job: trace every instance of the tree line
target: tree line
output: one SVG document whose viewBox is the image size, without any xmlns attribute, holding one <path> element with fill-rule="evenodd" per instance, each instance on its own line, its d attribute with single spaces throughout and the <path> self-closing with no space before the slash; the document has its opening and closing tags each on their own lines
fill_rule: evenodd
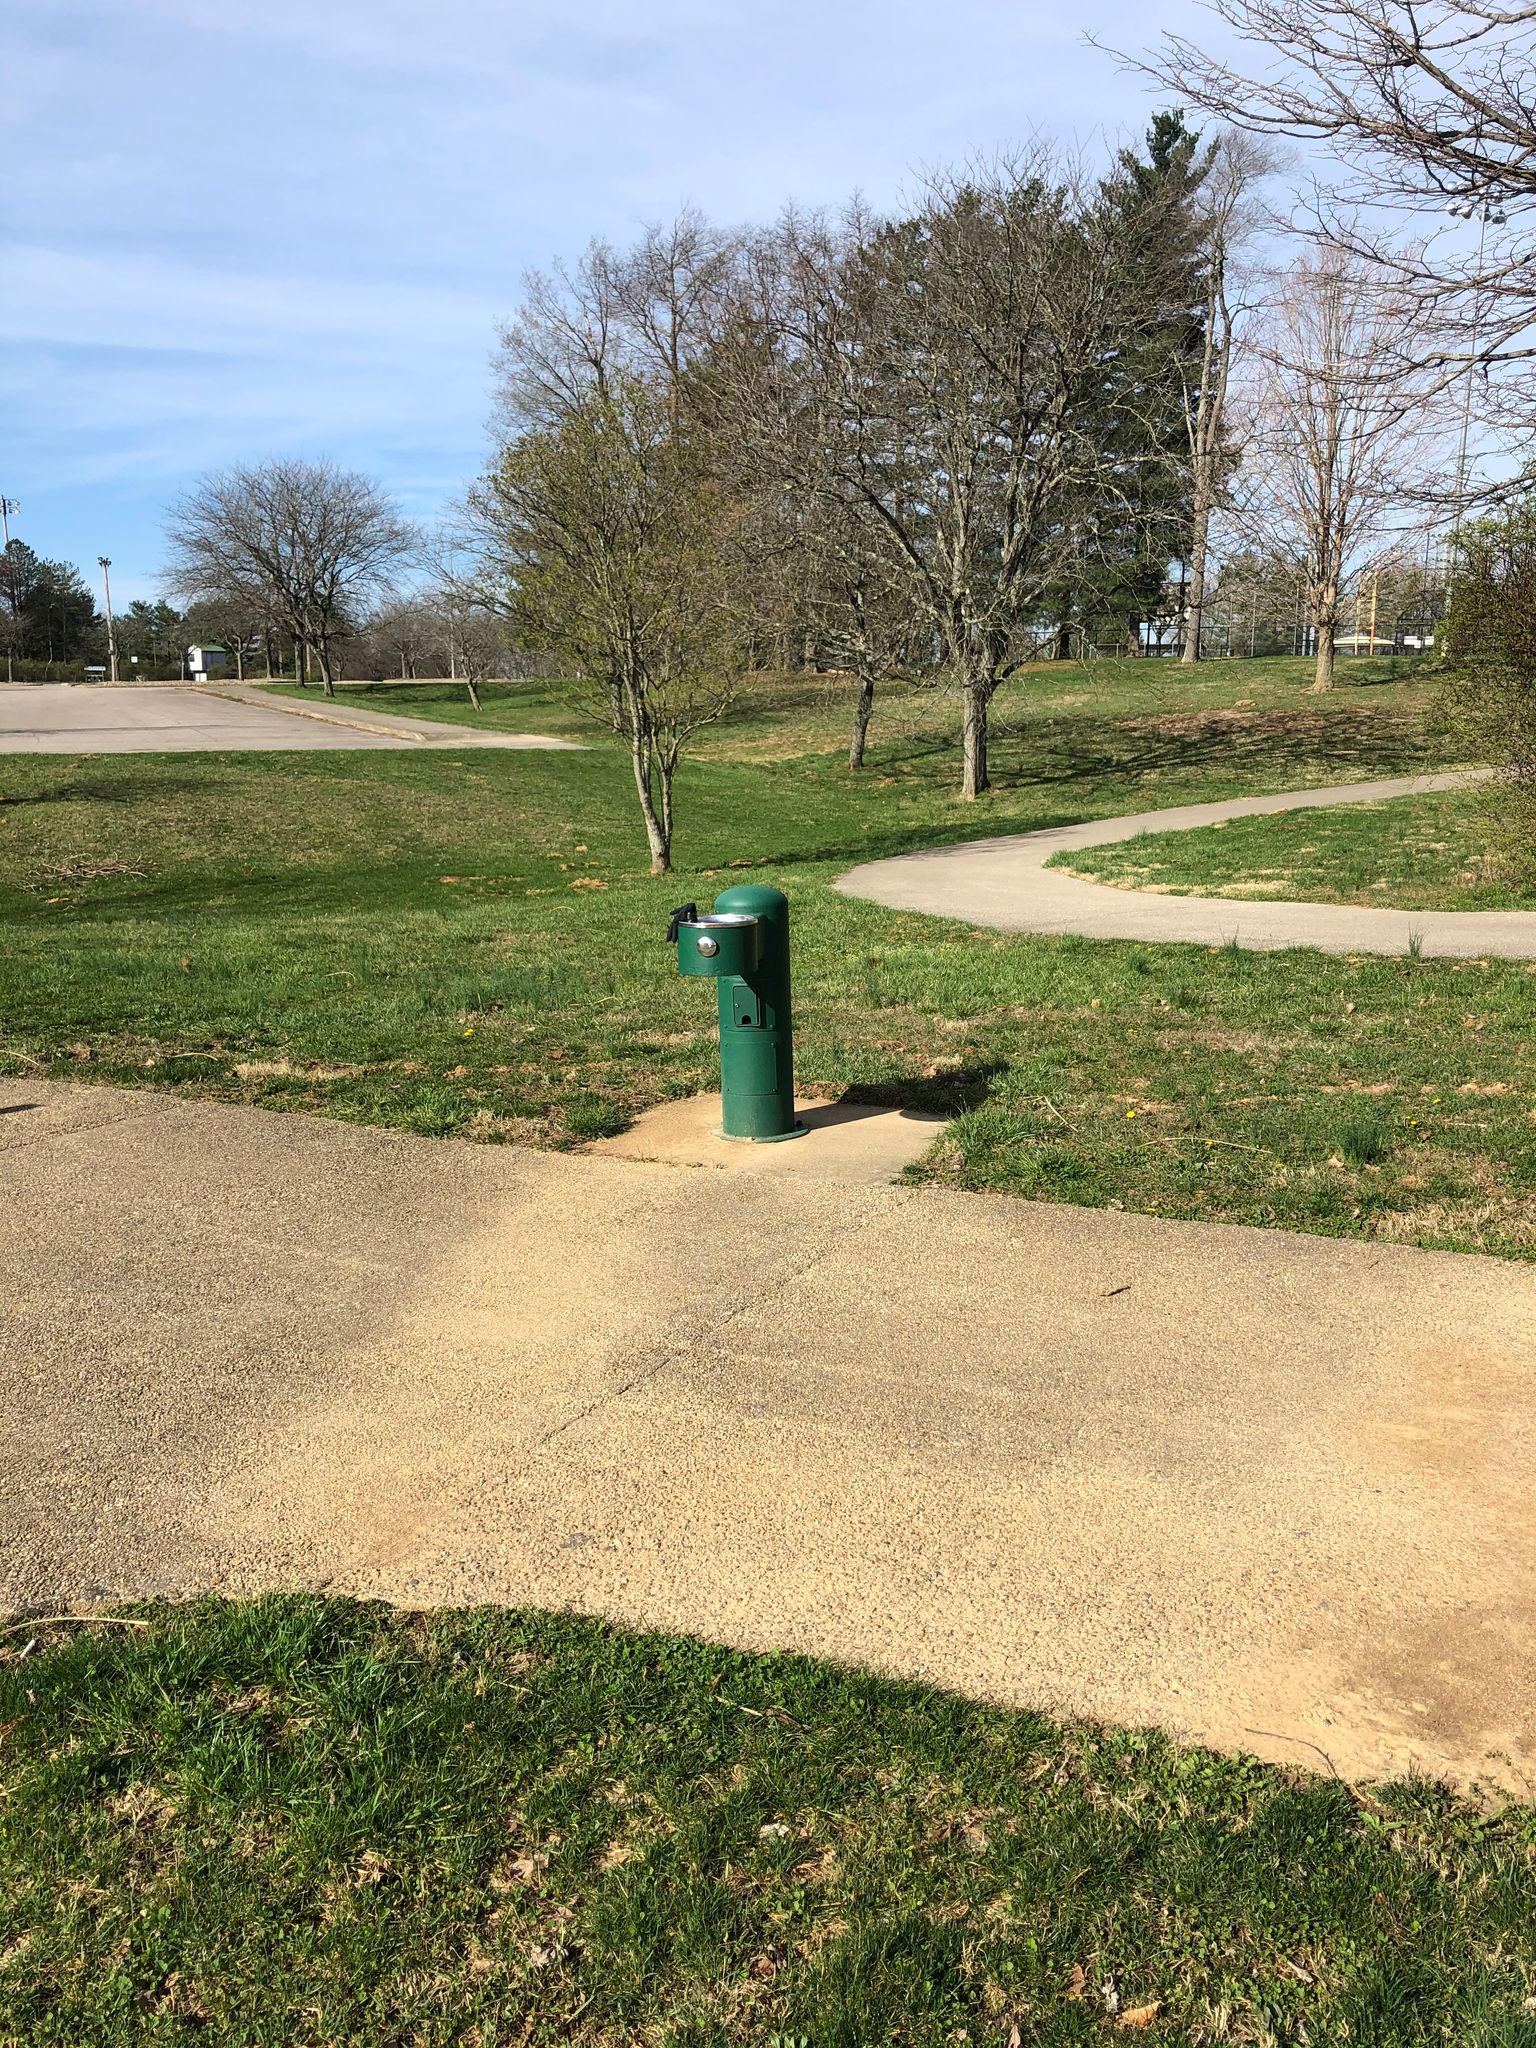
<svg viewBox="0 0 1536 2048">
<path fill-rule="evenodd" d="M 331 692 L 344 664 L 403 676 L 446 665 L 476 699 L 484 676 L 536 663 L 556 673 L 627 745 L 654 867 L 670 863 L 677 764 L 752 668 L 817 667 L 849 679 L 849 768 L 861 767 L 882 687 L 898 678 L 950 693 L 966 799 L 986 792 L 995 692 L 1042 658 L 1307 650 L 1328 689 L 1337 645 L 1375 645 L 1383 605 L 1397 646 L 1441 640 L 1450 585 L 1511 580 L 1525 531 L 1521 465 L 1500 486 L 1473 482 L 1469 428 L 1529 433 L 1532 285 L 1516 216 L 1536 189 L 1536 125 L 1522 81 L 1536 52 L 1536 15 L 1465 2 L 1427 15 L 1409 0 L 1213 0 L 1241 45 L 1259 51 L 1252 75 L 1177 38 L 1136 60 L 1216 128 L 1204 135 L 1172 111 L 1098 169 L 1049 144 L 925 177 L 901 207 L 784 212 L 767 226 L 724 227 L 694 212 L 529 279 L 500 341 L 493 455 L 449 531 L 425 542 L 373 481 L 324 461 L 274 460 L 208 477 L 172 511 L 166 600 L 130 609 L 122 637 L 197 618 L 242 660 L 284 661 Z M 82 578 L 19 547 L 8 552 L 0 608 L 12 650 L 77 653 L 101 628 Z M 1337 168 L 1272 204 L 1278 146 L 1296 138 L 1331 150 Z M 1430 215 L 1447 211 L 1482 228 L 1448 249 Z M 1472 514 L 1502 500 L 1514 525 L 1477 530 Z"/>
<path fill-rule="evenodd" d="M 1261 599 L 1271 645 L 1282 636 L 1280 591 L 1296 592 L 1290 647 L 1312 653 L 1316 688 L 1331 687 L 1336 642 L 1359 644 L 1361 590 L 1419 586 L 1430 612 L 1434 564 L 1418 543 L 1448 424 L 1437 309 L 1342 238 L 1286 242 L 1264 197 L 1280 166 L 1266 141 L 1228 126 L 1204 136 L 1171 111 L 1097 171 L 1049 144 L 924 178 L 903 207 L 784 212 L 765 227 L 725 228 L 692 209 L 621 248 L 595 241 L 578 261 L 532 276 L 499 341 L 493 455 L 449 531 L 427 544 L 372 481 L 324 462 L 270 462 L 205 479 L 170 518 L 172 594 L 240 617 L 265 646 L 280 638 L 329 693 L 345 660 L 408 675 L 443 651 L 474 699 L 485 674 L 533 662 L 553 671 L 627 746 L 654 869 L 670 865 L 678 763 L 752 670 L 806 667 L 845 674 L 850 684 L 849 768 L 861 767 L 882 688 L 899 679 L 947 691 L 955 705 L 961 796 L 978 799 L 991 783 L 991 707 L 1001 686 L 1045 658 L 1233 651 L 1245 582 L 1248 647 L 1258 652 Z"/>
<path fill-rule="evenodd" d="M 667 863 L 673 769 L 690 732 L 722 710 L 732 669 L 805 650 L 818 665 L 846 670 L 857 684 L 849 765 L 860 765 L 877 688 L 893 676 L 943 677 L 959 702 L 963 795 L 989 787 L 989 709 L 998 687 L 1028 661 L 1106 633 L 1132 649 L 1165 596 L 1170 559 L 1189 555 L 1227 460 L 1224 421 L 1210 416 L 1191 429 L 1191 399 L 1214 348 L 1205 317 L 1214 247 L 1204 189 L 1221 154 L 1167 114 L 1097 181 L 1048 149 L 927 179 L 912 208 L 884 217 L 856 203 L 834 216 L 787 212 L 767 230 L 724 231 L 692 212 L 624 252 L 596 243 L 577 266 L 534 278 L 501 343 L 498 456 L 470 498 L 489 589 L 528 640 L 579 668 L 631 751 L 655 864 Z"/>
<path fill-rule="evenodd" d="M 13 537 L 0 552 L 0 647 L 10 667 L 76 662 L 93 657 L 105 649 L 105 627 L 97 612 L 93 592 L 79 570 L 68 561 L 43 559 L 23 540 Z"/>
<path fill-rule="evenodd" d="M 787 211 L 768 228 L 726 231 L 691 210 L 623 251 L 595 242 L 578 264 L 530 277 L 522 306 L 501 335 L 496 458 L 469 497 L 486 601 L 511 617 L 522 640 L 585 678 L 591 708 L 628 743 L 655 867 L 668 865 L 674 770 L 692 733 L 725 710 L 734 673 L 798 658 L 847 673 L 854 687 L 849 764 L 860 766 L 881 684 L 906 677 L 948 688 L 956 703 L 963 798 L 990 786 L 989 713 L 998 688 L 1042 657 L 1167 649 L 1193 664 L 1206 650 L 1214 535 L 1296 571 L 1320 688 L 1328 688 L 1351 587 L 1371 553 L 1400 545 L 1421 465 L 1443 427 L 1429 375 L 1401 347 L 1414 308 L 1338 250 L 1276 257 L 1258 198 L 1277 165 L 1263 145 L 1226 129 L 1205 140 L 1171 111 L 1097 176 L 1046 143 L 1004 159 L 929 176 L 902 210 Z"/>
<path fill-rule="evenodd" d="M 13 680 L 55 680 L 58 671 L 75 674 L 88 665 L 106 666 L 109 654 L 108 623 L 84 574 L 72 562 L 42 558 L 25 540 L 14 536 L 0 552 L 0 649 Z M 122 671 L 145 678 L 185 676 L 187 647 L 196 644 L 230 645 L 232 633 L 228 610 L 217 603 L 199 603 L 182 610 L 165 598 L 137 599 L 115 611 L 112 630 Z M 256 654 L 255 643 L 234 641 L 237 659 Z"/>
<path fill-rule="evenodd" d="M 1371 0 L 1210 0 L 1238 57 L 1213 54 L 1185 36 L 1133 60 L 1195 108 L 1237 123 L 1252 136 L 1311 146 L 1327 165 L 1305 194 L 1316 263 L 1363 280 L 1369 303 L 1394 310 L 1370 342 L 1383 371 L 1403 373 L 1410 396 L 1460 418 L 1443 461 L 1422 463 L 1416 483 L 1429 523 L 1442 536 L 1443 634 L 1453 705 L 1474 748 L 1503 771 L 1489 793 L 1491 814 L 1516 871 L 1536 874 L 1536 498 L 1529 454 L 1536 421 L 1536 274 L 1529 260 L 1527 220 L 1536 192 L 1536 8 L 1484 0 Z M 1480 445 L 1504 458 L 1483 468 Z"/>
</svg>

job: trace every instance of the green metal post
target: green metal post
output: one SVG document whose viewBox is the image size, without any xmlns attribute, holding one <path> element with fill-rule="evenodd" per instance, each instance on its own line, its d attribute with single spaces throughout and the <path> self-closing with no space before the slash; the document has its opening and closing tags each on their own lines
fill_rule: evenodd
<svg viewBox="0 0 1536 2048">
<path fill-rule="evenodd" d="M 793 1061 L 788 901 L 779 889 L 744 884 L 721 893 L 705 917 L 679 915 L 674 919 L 681 972 L 717 978 L 722 1089 L 722 1136 L 743 1142 L 776 1142 L 803 1134 L 794 1114 Z"/>
</svg>

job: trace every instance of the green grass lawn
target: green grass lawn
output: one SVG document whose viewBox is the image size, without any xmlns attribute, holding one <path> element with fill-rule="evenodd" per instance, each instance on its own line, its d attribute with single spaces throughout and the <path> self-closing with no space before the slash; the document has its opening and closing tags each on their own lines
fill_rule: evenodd
<svg viewBox="0 0 1536 2048">
<path fill-rule="evenodd" d="M 1488 793 L 1471 791 L 1433 792 L 1383 802 L 1240 819 L 1191 831 L 1146 834 L 1118 844 L 1058 856 L 1051 864 L 1117 887 L 1183 895 L 1295 900 L 1439 910 L 1536 908 L 1536 889 L 1509 874 L 1488 846 Z"/>
<path fill-rule="evenodd" d="M 591 722 L 576 709 L 558 683 L 489 681 L 481 686 L 482 708 L 478 713 L 469 701 L 464 684 L 443 680 L 341 683 L 333 709 L 344 713 L 348 707 L 406 717 L 414 716 L 440 723 L 460 723 L 492 730 L 525 732 L 582 740 L 596 738 Z M 265 683 L 253 678 L 253 686 L 324 709 L 327 705 L 319 684 Z"/>
<path fill-rule="evenodd" d="M 826 679 L 798 678 L 753 690 L 680 779 L 679 874 L 650 880 L 626 761 L 596 735 L 588 753 L 380 753 L 6 759 L 0 767 L 0 1070 L 161 1088 L 476 1137 L 568 1146 L 616 1129 L 646 1106 L 717 1082 L 711 993 L 679 977 L 662 937 L 669 907 L 751 875 L 790 893 L 796 933 L 799 1075 L 811 1088 L 949 1110 L 958 1118 L 922 1173 L 953 1186 L 1527 1256 L 1536 1252 L 1536 1150 L 1529 1023 L 1534 983 L 1523 965 L 1265 955 L 1010 937 L 845 900 L 828 886 L 852 862 L 934 843 L 1220 796 L 1443 766 L 1432 682 L 1359 663 L 1330 697 L 1306 694 L 1301 663 L 1220 663 L 1187 678 L 1164 664 L 1132 662 L 1038 672 L 998 698 L 995 793 L 973 806 L 956 798 L 955 704 L 930 691 L 891 694 L 865 776 L 851 779 L 840 761 L 848 692 Z M 483 715 L 521 726 L 559 709 L 544 686 L 508 686 Z"/>
<path fill-rule="evenodd" d="M 1340 664 L 1341 687 L 1323 698 L 1311 694 L 1313 668 L 1309 659 L 1273 658 L 1209 662 L 1191 671 L 1167 661 L 1100 659 L 1088 665 L 1040 663 L 1000 692 L 992 711 L 1004 769 L 1027 768 L 1016 747 L 1091 735 L 1095 757 L 1113 726 L 1134 742 L 1145 777 L 1155 783 L 1167 764 L 1193 758 L 1213 762 L 1225 755 L 1242 767 L 1273 754 L 1279 717 L 1298 761 L 1306 758 L 1309 740 L 1328 781 L 1341 771 L 1364 772 L 1350 735 L 1363 736 L 1367 753 L 1393 726 L 1418 725 L 1436 690 L 1424 666 L 1410 658 L 1353 659 Z M 705 759 L 794 759 L 846 750 L 852 700 L 847 678 L 834 674 L 765 675 L 752 679 L 723 718 L 699 736 L 698 751 Z M 461 683 L 440 680 L 343 682 L 339 704 L 508 731 L 535 731 L 597 741 L 601 731 L 574 706 L 557 681 L 491 681 L 482 686 L 483 709 L 475 712 Z M 878 692 L 873 766 L 905 764 L 952 783 L 958 781 L 958 700 L 940 689 L 892 684 Z M 275 693 L 322 705 L 319 685 L 270 684 Z"/>
<path fill-rule="evenodd" d="M 145 1630 L 24 1628 L 0 1647 L 0 2041 L 70 2048 L 148 2041 L 248 2044 L 555 2044 L 794 2048 L 1156 2042 L 1529 2048 L 1536 2039 L 1536 1817 L 1475 1807 L 1421 1782 L 1355 1794 L 1336 1781 L 1178 1747 L 1155 1734 L 1066 1726 L 791 1657 L 751 1658 L 683 1639 L 631 1635 L 582 1619 L 501 1612 L 413 1615 L 310 1598 L 139 1610 Z"/>
</svg>

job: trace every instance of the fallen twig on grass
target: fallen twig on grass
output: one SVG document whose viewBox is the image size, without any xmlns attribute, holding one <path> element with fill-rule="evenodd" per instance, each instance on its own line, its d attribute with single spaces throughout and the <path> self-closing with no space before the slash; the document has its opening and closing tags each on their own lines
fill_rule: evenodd
<svg viewBox="0 0 1536 2048">
<path fill-rule="evenodd" d="M 33 1616 L 0 1629 L 0 1638 L 29 1629 L 64 1624 L 95 1625 L 114 1625 L 147 1630 L 151 1625 L 148 1621 L 135 1618 L 95 1614 L 62 1614 L 49 1616 Z"/>
<path fill-rule="evenodd" d="M 1358 1805 L 1378 1819 L 1392 1821 L 1397 1818 L 1363 1787 L 1350 1782 L 1342 1777 L 1328 1752 L 1309 1739 L 1276 1731 L 1246 1728 L 1245 1733 L 1283 1742 L 1292 1742 L 1311 1749 L 1323 1759 L 1333 1779 L 1345 1789 Z"/>
<path fill-rule="evenodd" d="M 1263 1154 L 1269 1148 L 1235 1141 L 1204 1139 L 1192 1135 L 1181 1137 L 1166 1133 L 1156 1133 L 1158 1137 L 1167 1144 L 1195 1143 L 1225 1149 L 1234 1149 Z"/>
<path fill-rule="evenodd" d="M 779 1725 L 791 1728 L 799 1732 L 807 1732 L 805 1724 L 780 1707 L 757 1709 L 731 1699 L 722 1693 L 718 1695 L 724 1703 L 732 1706 L 748 1717 L 771 1720 Z"/>
</svg>

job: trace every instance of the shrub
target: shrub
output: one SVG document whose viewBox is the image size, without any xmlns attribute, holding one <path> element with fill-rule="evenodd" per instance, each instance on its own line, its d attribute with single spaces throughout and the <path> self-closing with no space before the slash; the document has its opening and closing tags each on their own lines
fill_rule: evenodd
<svg viewBox="0 0 1536 2048">
<path fill-rule="evenodd" d="M 1461 537 L 1462 559 L 1453 590 L 1447 634 L 1452 712 L 1476 752 L 1500 771 L 1485 811 L 1506 863 L 1522 881 L 1536 878 L 1536 501 L 1527 501 L 1502 515 L 1479 523 Z"/>
</svg>

